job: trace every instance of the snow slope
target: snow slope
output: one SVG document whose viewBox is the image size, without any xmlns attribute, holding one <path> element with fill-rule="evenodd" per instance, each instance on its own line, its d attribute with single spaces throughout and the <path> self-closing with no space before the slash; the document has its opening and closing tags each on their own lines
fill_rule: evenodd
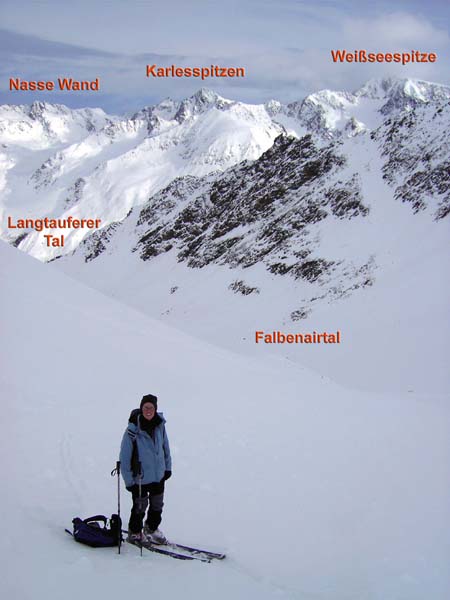
<svg viewBox="0 0 450 600">
<path fill-rule="evenodd" d="M 170 599 L 280 598 L 310 600 L 443 600 L 448 598 L 450 545 L 447 525 L 450 519 L 449 466 L 449 398 L 430 394 L 378 394 L 351 390 L 288 360 L 274 357 L 245 358 L 195 339 L 112 300 L 3 243 L 0 248 L 2 295 L 1 382 L 4 422 L 0 456 L 4 490 L 0 498 L 2 515 L 1 557 L 4 568 L 1 587 L 6 598 L 51 599 L 105 596 L 112 600 L 144 594 Z M 75 544 L 63 531 L 73 516 L 115 511 L 116 483 L 110 476 L 129 411 L 148 391 L 157 394 L 168 423 L 174 461 L 174 475 L 167 485 L 164 531 L 173 539 L 225 550 L 229 557 L 221 564 L 190 564 L 148 554 L 140 558 L 137 548 L 126 546 L 120 557 L 111 549 L 95 550 Z M 123 514 L 129 511 L 129 499 L 123 491 Z"/>
</svg>

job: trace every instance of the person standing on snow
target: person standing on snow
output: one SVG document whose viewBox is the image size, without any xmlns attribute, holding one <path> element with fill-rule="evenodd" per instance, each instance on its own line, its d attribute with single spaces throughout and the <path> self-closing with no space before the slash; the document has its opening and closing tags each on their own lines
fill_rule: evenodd
<svg viewBox="0 0 450 600">
<path fill-rule="evenodd" d="M 162 413 L 157 412 L 157 397 L 151 394 L 142 397 L 139 409 L 135 409 L 131 412 L 127 428 L 122 439 L 120 454 L 121 470 L 127 490 L 132 493 L 133 504 L 128 527 L 128 537 L 131 542 L 149 542 L 160 544 L 168 543 L 159 527 L 161 522 L 164 496 L 165 481 L 170 478 L 172 471 L 170 448 L 165 426 L 166 422 Z M 139 461 L 141 465 L 140 494 L 139 491 Z M 143 531 L 142 527 L 147 506 L 148 510 Z"/>
</svg>

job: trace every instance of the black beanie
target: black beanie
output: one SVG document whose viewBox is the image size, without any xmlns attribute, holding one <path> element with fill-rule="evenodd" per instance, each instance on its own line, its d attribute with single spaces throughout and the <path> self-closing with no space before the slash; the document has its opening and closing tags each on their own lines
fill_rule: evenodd
<svg viewBox="0 0 450 600">
<path fill-rule="evenodd" d="M 156 411 L 157 407 L 157 397 L 151 394 L 143 395 L 140 405 L 141 412 L 142 410 L 142 408 L 145 403 L 152 403 L 154 406 Z"/>
</svg>

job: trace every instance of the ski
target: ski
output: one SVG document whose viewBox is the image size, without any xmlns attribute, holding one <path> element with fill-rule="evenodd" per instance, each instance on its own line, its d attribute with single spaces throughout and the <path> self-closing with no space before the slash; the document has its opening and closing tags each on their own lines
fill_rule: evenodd
<svg viewBox="0 0 450 600">
<path fill-rule="evenodd" d="M 211 559 L 223 560 L 227 554 L 214 552 L 180 544 L 172 542 L 168 542 L 167 546 L 176 550 L 181 550 L 189 552 L 195 555 L 203 555 Z"/>
<path fill-rule="evenodd" d="M 153 548 L 166 549 L 172 549 L 175 553 L 179 552 L 181 553 L 186 552 L 193 558 L 207 559 L 207 562 L 209 562 L 213 559 L 219 560 L 223 560 L 227 556 L 223 553 L 219 553 L 201 549 L 194 547 L 176 543 L 170 541 L 166 544 L 157 545 L 149 543 Z M 121 530 L 126 535 L 128 534 L 128 530 Z M 181 555 L 186 556 L 186 553 Z"/>
<path fill-rule="evenodd" d="M 146 542 L 148 543 L 133 542 L 127 539 L 126 541 L 130 544 L 135 546 L 139 548 L 141 547 L 149 551 L 153 552 L 181 560 L 198 560 L 204 562 L 211 562 L 210 558 L 195 555 L 184 554 L 171 550 L 167 549 L 158 545 L 156 545 Z"/>
<path fill-rule="evenodd" d="M 140 542 L 132 542 L 126 538 L 126 541 L 132 545 L 140 548 L 141 546 L 147 550 L 181 560 L 198 560 L 210 563 L 212 559 L 221 559 L 225 558 L 225 554 L 221 554 L 170 542 L 164 545 L 156 545 L 149 542 L 141 544 Z M 73 537 L 73 533 L 66 528 L 65 532 Z M 127 534 L 127 530 L 122 530 L 123 533 Z"/>
</svg>

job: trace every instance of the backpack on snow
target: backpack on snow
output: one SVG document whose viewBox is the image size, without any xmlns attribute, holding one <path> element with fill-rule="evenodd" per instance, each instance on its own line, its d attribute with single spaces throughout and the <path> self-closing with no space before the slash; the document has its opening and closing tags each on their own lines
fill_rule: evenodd
<svg viewBox="0 0 450 600">
<path fill-rule="evenodd" d="M 86 544 L 92 547 L 106 547 L 117 546 L 119 542 L 119 537 L 122 541 L 122 532 L 121 534 L 122 523 L 120 518 L 117 514 L 113 514 L 109 520 L 109 529 L 107 526 L 108 519 L 103 515 L 96 515 L 83 520 L 78 517 L 73 519 L 73 536 L 76 541 Z M 103 527 L 99 524 L 103 522 Z"/>
</svg>

